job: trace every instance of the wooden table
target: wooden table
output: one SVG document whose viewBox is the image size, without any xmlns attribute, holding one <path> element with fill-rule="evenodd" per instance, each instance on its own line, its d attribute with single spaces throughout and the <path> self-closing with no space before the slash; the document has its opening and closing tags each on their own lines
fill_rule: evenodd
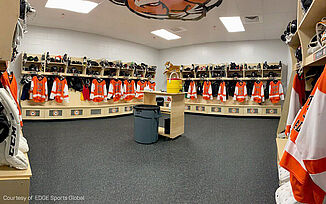
<svg viewBox="0 0 326 204">
<path fill-rule="evenodd" d="M 167 96 L 171 98 L 171 108 L 165 107 L 161 107 L 161 112 L 165 114 L 169 114 L 170 116 L 170 134 L 165 134 L 164 127 L 159 127 L 159 135 L 161 135 L 170 138 L 175 138 L 183 134 L 184 132 L 184 120 L 185 98 L 185 93 L 173 93 L 159 92 L 155 91 L 155 92 L 144 91 L 144 104 L 151 105 L 156 105 L 156 96 Z"/>
<path fill-rule="evenodd" d="M 29 195 L 30 183 L 30 178 L 32 175 L 30 164 L 28 164 L 28 169 L 26 170 L 19 170 L 5 166 L 1 166 L 0 169 L 0 203 L 29 203 L 28 199 Z M 12 201 L 7 200 L 8 199 L 16 199 Z M 26 201 L 22 200 L 26 197 Z"/>
</svg>

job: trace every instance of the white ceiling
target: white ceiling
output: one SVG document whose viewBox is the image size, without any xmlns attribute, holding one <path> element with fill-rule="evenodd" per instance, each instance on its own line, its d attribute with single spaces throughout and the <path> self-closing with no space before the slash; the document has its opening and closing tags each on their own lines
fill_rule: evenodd
<svg viewBox="0 0 326 204">
<path fill-rule="evenodd" d="M 129 11 L 127 7 L 118 6 L 106 0 L 90 0 L 99 3 L 103 1 L 101 4 L 88 14 L 81 14 L 63 10 L 45 8 L 46 0 L 29 0 L 32 6 L 36 8 L 37 12 L 36 16 L 31 18 L 29 24 L 33 25 L 60 28 L 97 34 L 125 40 L 142 44 L 158 49 L 162 49 L 187 45 L 221 41 L 263 40 L 264 39 L 279 39 L 289 21 L 296 19 L 296 8 L 297 0 L 224 0 L 221 6 L 210 11 L 205 18 L 195 22 L 171 20 L 156 20 L 143 18 Z M 264 23 L 244 25 L 246 30 L 245 32 L 235 33 L 228 33 L 218 18 L 222 16 L 247 16 L 250 15 L 261 15 Z M 177 34 L 183 37 L 178 40 L 168 41 L 154 36 L 149 32 L 162 28 L 169 29 L 176 27 L 184 27 L 187 31 Z"/>
</svg>

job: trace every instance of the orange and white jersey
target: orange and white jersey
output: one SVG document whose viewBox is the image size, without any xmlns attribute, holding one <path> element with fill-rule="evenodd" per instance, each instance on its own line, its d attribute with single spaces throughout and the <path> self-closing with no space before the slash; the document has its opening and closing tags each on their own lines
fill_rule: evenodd
<svg viewBox="0 0 326 204">
<path fill-rule="evenodd" d="M 54 80 L 50 96 L 50 99 L 55 99 L 56 102 L 61 103 L 63 102 L 63 100 L 68 103 L 69 102 L 69 98 L 68 87 L 66 79 L 60 80 L 59 78 L 55 78 L 55 80 Z"/>
<path fill-rule="evenodd" d="M 247 92 L 246 83 L 244 82 L 237 82 L 235 89 L 233 100 L 235 100 L 239 102 L 245 102 L 243 101 L 247 100 Z"/>
<path fill-rule="evenodd" d="M 187 95 L 188 100 L 189 98 L 193 100 L 197 98 L 197 96 L 196 85 L 194 81 L 191 81 L 189 85 L 189 86 L 188 90 Z"/>
<path fill-rule="evenodd" d="M 106 101 L 107 95 L 107 93 L 106 82 L 103 80 L 99 82 L 97 79 L 93 79 L 91 87 L 91 90 L 90 99 L 94 101 L 95 102 L 102 102 L 103 100 Z"/>
<path fill-rule="evenodd" d="M 284 100 L 284 96 L 282 83 L 279 81 L 278 80 L 275 84 L 274 81 L 272 81 L 270 82 L 269 91 L 269 98 L 272 103 L 277 103 L 281 100 Z"/>
<path fill-rule="evenodd" d="M 111 80 L 110 82 L 108 95 L 108 99 L 114 98 L 113 99 L 115 102 L 120 100 L 123 96 L 123 89 L 122 82 L 120 80 L 116 81 L 117 80 Z"/>
<path fill-rule="evenodd" d="M 212 100 L 213 98 L 212 93 L 212 89 L 211 82 L 209 81 L 205 81 L 203 85 L 203 91 L 202 95 L 204 100 Z"/>
<path fill-rule="evenodd" d="M 262 82 L 257 83 L 256 81 L 254 84 L 254 85 L 251 98 L 251 101 L 253 101 L 257 103 L 261 103 L 265 101 L 264 93 L 264 89 L 263 84 Z"/>
<path fill-rule="evenodd" d="M 323 72 L 316 84 L 311 94 L 304 105 L 295 118 L 293 125 L 291 128 L 289 139 L 285 148 L 285 151 L 280 162 L 281 166 L 290 172 L 290 180 L 294 197 L 298 202 L 305 203 L 321 204 L 325 202 L 326 188 L 326 136 L 325 138 L 326 127 L 325 123 L 326 119 L 326 66 Z"/>
<path fill-rule="evenodd" d="M 149 89 L 151 91 L 155 91 L 156 89 L 156 84 L 157 83 L 148 81 L 147 84 L 147 89 Z"/>
<path fill-rule="evenodd" d="M 297 73 L 295 76 L 293 80 L 293 84 L 292 88 L 291 93 L 288 116 L 286 126 L 285 134 L 288 136 L 289 132 L 290 134 L 291 125 L 293 122 L 295 118 L 295 117 L 300 109 L 304 104 L 305 96 L 305 80 L 300 78 Z"/>
<path fill-rule="evenodd" d="M 147 82 L 145 81 L 141 81 L 141 80 L 137 82 L 136 98 L 138 99 L 142 99 L 144 97 L 144 93 L 143 92 L 146 86 L 147 86 Z"/>
<path fill-rule="evenodd" d="M 124 94 L 123 98 L 124 100 L 129 101 L 133 99 L 134 97 L 135 99 L 136 92 L 136 88 L 134 80 L 131 80 L 130 82 L 127 80 L 125 80 L 124 83 Z"/>
<path fill-rule="evenodd" d="M 22 114 L 20 106 L 18 102 L 17 95 L 18 95 L 17 82 L 15 77 L 13 73 L 12 74 L 8 74 L 8 71 L 5 71 L 1 76 L 1 78 L 0 79 L 3 86 L 9 94 L 14 100 L 16 104 L 19 114 L 20 123 L 21 127 L 23 126 L 22 119 Z"/>
<path fill-rule="evenodd" d="M 226 87 L 225 82 L 221 82 L 219 86 L 218 94 L 217 99 L 218 100 L 224 102 L 226 102 Z"/>
<path fill-rule="evenodd" d="M 34 76 L 32 79 L 31 83 L 30 92 L 30 99 L 31 99 L 35 102 L 41 103 L 47 101 L 48 99 L 48 92 L 47 81 L 46 77 L 40 77 Z"/>
</svg>

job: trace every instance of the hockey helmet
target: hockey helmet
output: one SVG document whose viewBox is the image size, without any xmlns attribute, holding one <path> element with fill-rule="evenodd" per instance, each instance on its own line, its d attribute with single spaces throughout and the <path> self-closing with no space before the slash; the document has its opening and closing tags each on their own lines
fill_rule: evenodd
<svg viewBox="0 0 326 204">
<path fill-rule="evenodd" d="M 301 62 L 302 60 L 302 53 L 301 46 L 299 46 L 296 51 L 295 53 L 295 57 L 296 57 L 298 62 Z"/>
<path fill-rule="evenodd" d="M 28 56 L 27 59 L 27 61 L 34 61 L 34 57 L 32 56 Z"/>
<path fill-rule="evenodd" d="M 309 45 L 308 43 L 308 48 L 307 52 L 309 56 L 311 54 L 313 53 L 319 49 L 320 47 L 321 49 L 321 45 L 320 43 L 317 39 L 317 35 L 314 35 L 312 39 L 311 38 Z"/>
<path fill-rule="evenodd" d="M 297 20 L 293 20 L 290 25 L 290 31 L 292 34 L 296 34 L 295 33 L 297 30 Z"/>
<path fill-rule="evenodd" d="M 320 44 L 322 46 L 326 45 L 326 17 L 325 17 L 321 19 L 321 21 L 316 24 L 316 28 L 317 40 Z"/>
<path fill-rule="evenodd" d="M 301 5 L 304 10 L 307 11 L 312 3 L 313 0 L 301 0 Z"/>
<path fill-rule="evenodd" d="M 52 66 L 51 68 L 51 72 L 58 72 L 58 67 L 56 66 Z"/>
</svg>

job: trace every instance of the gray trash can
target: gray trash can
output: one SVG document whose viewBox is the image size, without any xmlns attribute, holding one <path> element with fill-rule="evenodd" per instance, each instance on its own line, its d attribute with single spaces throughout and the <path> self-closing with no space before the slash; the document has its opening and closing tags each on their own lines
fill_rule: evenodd
<svg viewBox="0 0 326 204">
<path fill-rule="evenodd" d="M 134 138 L 136 142 L 144 144 L 150 144 L 156 142 L 158 139 L 158 131 L 159 119 L 161 116 L 160 107 L 155 105 L 135 105 L 134 108 Z"/>
</svg>

